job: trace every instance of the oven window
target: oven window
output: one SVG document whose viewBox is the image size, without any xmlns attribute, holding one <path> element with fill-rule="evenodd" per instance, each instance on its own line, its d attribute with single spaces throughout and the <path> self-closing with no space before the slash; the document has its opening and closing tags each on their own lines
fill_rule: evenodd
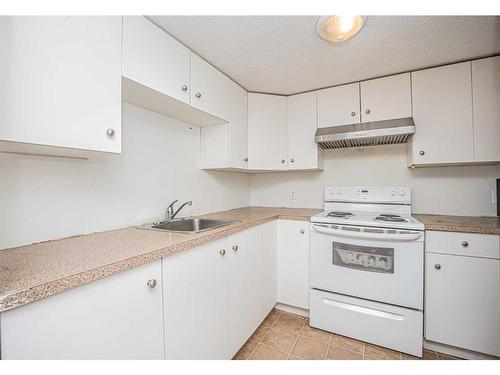
<svg viewBox="0 0 500 375">
<path fill-rule="evenodd" d="M 342 267 L 351 268 L 365 271 L 383 273 L 394 273 L 394 248 L 363 246 L 354 245 L 337 242 L 333 242 L 333 264 Z"/>
</svg>

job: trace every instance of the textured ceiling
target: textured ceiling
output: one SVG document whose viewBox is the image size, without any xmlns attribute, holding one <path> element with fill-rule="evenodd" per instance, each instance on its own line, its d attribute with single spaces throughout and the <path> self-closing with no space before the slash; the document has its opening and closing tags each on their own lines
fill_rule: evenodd
<svg viewBox="0 0 500 375">
<path fill-rule="evenodd" d="M 332 46 L 319 39 L 315 33 L 315 24 L 318 17 L 310 16 L 152 16 L 151 19 L 183 43 L 250 91 L 283 94 L 289 94 L 432 66 L 500 53 L 500 17 L 488 16 L 369 16 L 364 29 L 355 37 L 342 46 Z"/>
</svg>

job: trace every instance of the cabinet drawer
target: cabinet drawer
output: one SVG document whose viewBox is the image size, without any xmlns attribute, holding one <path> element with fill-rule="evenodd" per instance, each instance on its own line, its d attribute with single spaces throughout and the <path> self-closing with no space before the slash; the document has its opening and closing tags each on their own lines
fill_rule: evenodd
<svg viewBox="0 0 500 375">
<path fill-rule="evenodd" d="M 492 235 L 469 233 L 427 231 L 426 236 L 426 252 L 470 256 L 496 259 L 500 259 L 500 236 L 496 235 Z"/>
</svg>

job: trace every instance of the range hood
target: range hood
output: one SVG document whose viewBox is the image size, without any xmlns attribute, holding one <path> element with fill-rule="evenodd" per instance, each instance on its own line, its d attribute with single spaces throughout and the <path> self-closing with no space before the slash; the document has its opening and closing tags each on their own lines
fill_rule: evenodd
<svg viewBox="0 0 500 375">
<path fill-rule="evenodd" d="M 324 128 L 318 128 L 315 135 L 315 140 L 319 147 L 323 149 L 345 148 L 389 144 L 396 144 L 405 143 L 409 141 L 415 132 L 415 126 L 412 116 L 404 118 L 355 124 L 349 125 L 335 126 Z"/>
</svg>

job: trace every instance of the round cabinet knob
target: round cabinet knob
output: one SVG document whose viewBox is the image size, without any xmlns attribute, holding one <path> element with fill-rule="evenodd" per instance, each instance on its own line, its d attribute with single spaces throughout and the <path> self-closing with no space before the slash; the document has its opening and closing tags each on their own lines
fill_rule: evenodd
<svg viewBox="0 0 500 375">
<path fill-rule="evenodd" d="M 238 245 L 234 245 L 232 248 L 232 250 L 236 252 L 237 250 L 238 252 Z"/>
<path fill-rule="evenodd" d="M 294 163 L 294 159 L 289 160 L 292 162 L 290 163 Z"/>
<path fill-rule="evenodd" d="M 364 112 L 367 114 L 370 114 L 371 110 L 370 112 L 370 109 L 368 109 Z"/>
<path fill-rule="evenodd" d="M 302 228 L 300 231 L 301 234 L 304 234 L 305 232 L 304 228 L 303 230 Z"/>
<path fill-rule="evenodd" d="M 434 268 L 437 270 L 440 270 L 441 269 L 441 265 L 439 264 L 435 264 Z"/>
<path fill-rule="evenodd" d="M 351 116 L 353 117 L 357 114 L 355 112 L 351 112 Z"/>
<path fill-rule="evenodd" d="M 155 288 L 157 284 L 157 281 L 155 279 L 151 279 L 147 281 L 147 286 L 150 288 Z"/>
<path fill-rule="evenodd" d="M 285 163 L 285 159 L 282 159 L 281 162 L 283 165 Z"/>
<path fill-rule="evenodd" d="M 227 253 L 226 252 L 224 249 L 221 249 L 219 252 L 220 255 L 223 256 Z"/>
<path fill-rule="evenodd" d="M 469 246 L 468 242 L 466 241 L 462 241 L 461 245 L 465 248 Z"/>
<path fill-rule="evenodd" d="M 248 157 L 245 157 L 244 160 L 246 162 L 248 162 Z"/>
<path fill-rule="evenodd" d="M 188 90 L 188 86 L 187 85 L 183 85 L 181 88 L 182 91 L 186 92 Z"/>
<path fill-rule="evenodd" d="M 421 150 L 423 151 L 419 151 L 419 155 L 423 156 L 425 153 L 425 151 Z"/>
<path fill-rule="evenodd" d="M 111 128 L 108 128 L 106 131 L 106 135 L 111 137 L 115 135 L 115 130 Z"/>
<path fill-rule="evenodd" d="M 202 94 L 201 96 L 201 92 L 200 94 L 199 92 L 195 94 L 196 99 L 197 98 L 201 98 Z"/>
</svg>

